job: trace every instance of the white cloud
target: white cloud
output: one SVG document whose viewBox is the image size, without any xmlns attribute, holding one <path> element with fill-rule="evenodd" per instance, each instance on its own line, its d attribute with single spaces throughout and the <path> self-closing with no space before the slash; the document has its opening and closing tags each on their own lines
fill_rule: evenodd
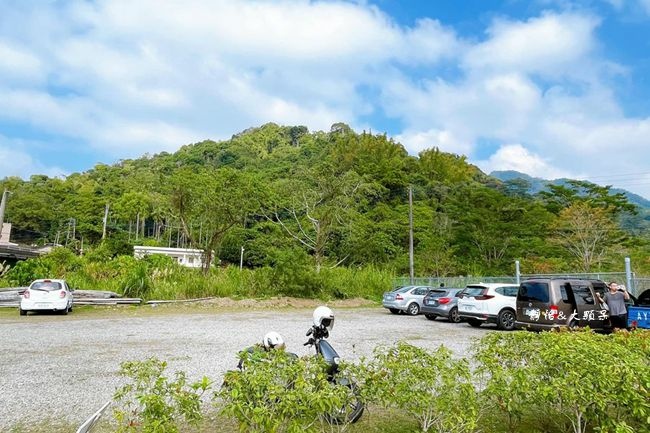
<svg viewBox="0 0 650 433">
<path fill-rule="evenodd" d="M 167 1 L 95 0 L 46 3 L 36 8 L 28 2 L 13 1 L 0 15 L 0 58 L 11 60 L 0 63 L 0 124 L 6 122 L 83 143 L 101 153 L 98 159 L 132 157 L 176 148 L 205 138 L 224 139 L 245 128 L 271 122 L 326 130 L 336 121 L 382 131 L 382 125 L 373 124 L 373 114 L 381 112 L 404 126 L 397 138 L 413 153 L 434 146 L 475 159 L 481 139 L 502 145 L 484 164 L 525 167 L 531 170 L 593 175 L 614 161 L 628 171 L 647 159 L 648 118 L 627 118 L 611 86 L 612 80 L 628 71 L 605 57 L 597 33 L 601 18 L 572 7 L 519 20 L 499 18 L 488 25 L 481 40 L 464 39 L 434 17 L 420 19 L 410 26 L 401 26 L 377 7 L 361 2 L 294 0 L 177 0 Z M 25 149 L 19 158 L 30 156 Z"/>
<path fill-rule="evenodd" d="M 480 168 L 487 173 L 498 170 L 513 170 L 529 174 L 529 175 L 548 179 L 553 179 L 567 176 L 568 173 L 553 166 L 553 164 L 540 156 L 532 153 L 520 144 L 507 144 L 502 146 L 492 155 L 486 160 L 477 162 Z"/>
<path fill-rule="evenodd" d="M 0 110 L 0 118 L 33 125 L 45 131 L 81 139 L 108 156 L 124 157 L 171 148 L 173 140 L 193 140 L 198 137 L 220 139 L 251 126 L 271 121 L 292 124 L 307 124 L 310 128 L 326 129 L 336 121 L 356 123 L 355 117 L 370 113 L 374 108 L 356 91 L 359 84 L 378 85 L 384 66 L 392 62 L 407 64 L 433 64 L 455 53 L 459 45 L 453 32 L 434 20 L 422 18 L 412 28 L 401 28 L 375 7 L 344 2 L 280 1 L 152 1 L 101 0 L 94 3 L 75 1 L 61 5 L 52 3 L 37 9 L 18 4 L 0 19 L 0 29 L 6 28 L 8 41 L 0 49 L 16 58 L 11 67 L 16 70 L 38 71 L 48 82 L 47 86 L 21 86 L 16 79 L 0 83 L 0 97 L 7 102 Z M 23 34 L 24 50 L 18 51 L 10 39 Z M 14 26 L 18 20 L 28 27 L 21 32 Z M 176 148 L 187 142 L 177 141 Z"/>
<path fill-rule="evenodd" d="M 579 14 L 554 14 L 548 13 L 540 17 L 530 19 L 524 22 L 512 21 L 496 21 L 488 30 L 488 38 L 485 42 L 477 44 L 469 50 L 464 62 L 468 70 L 493 71 L 516 71 L 526 73 L 537 73 L 552 76 L 575 73 L 574 68 L 584 61 L 594 48 L 595 42 L 593 32 L 599 21 L 593 17 Z M 584 65 L 578 69 L 584 71 Z"/>
<path fill-rule="evenodd" d="M 4 42 L 0 38 L 0 77 L 13 80 L 20 82 L 31 81 L 41 81 L 43 78 L 42 69 L 42 65 L 39 59 L 28 51 Z"/>
<path fill-rule="evenodd" d="M 395 137 L 396 141 L 402 143 L 407 150 L 412 154 L 418 154 L 421 150 L 430 149 L 436 147 L 441 150 L 447 152 L 462 155 L 466 155 L 472 150 L 472 142 L 465 137 L 456 136 L 453 131 L 443 130 L 437 130 L 433 129 L 431 130 L 418 132 L 418 131 L 411 132 L 407 131 Z"/>
<path fill-rule="evenodd" d="M 44 174 L 52 177 L 56 177 L 67 174 L 66 170 L 56 166 L 48 166 L 33 158 L 27 148 L 26 143 L 16 140 L 12 140 L 0 135 L 0 178 L 15 176 L 20 178 L 27 179 L 34 174 Z"/>
</svg>

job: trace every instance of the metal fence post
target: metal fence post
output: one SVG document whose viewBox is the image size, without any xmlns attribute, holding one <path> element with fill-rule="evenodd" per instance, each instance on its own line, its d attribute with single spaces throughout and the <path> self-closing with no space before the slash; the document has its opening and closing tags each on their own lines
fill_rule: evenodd
<svg viewBox="0 0 650 433">
<path fill-rule="evenodd" d="M 635 289 L 633 286 L 633 281 L 631 271 L 631 264 L 630 259 L 629 257 L 625 257 L 625 264 L 626 282 L 627 288 L 631 293 L 635 293 Z"/>
<path fill-rule="evenodd" d="M 520 285 L 520 261 L 518 260 L 515 261 L 516 275 L 516 284 Z"/>
</svg>

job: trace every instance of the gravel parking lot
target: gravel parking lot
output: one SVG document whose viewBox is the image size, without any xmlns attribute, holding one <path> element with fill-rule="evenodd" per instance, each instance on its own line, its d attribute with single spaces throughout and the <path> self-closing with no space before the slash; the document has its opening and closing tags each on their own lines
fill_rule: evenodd
<svg viewBox="0 0 650 433">
<path fill-rule="evenodd" d="M 93 314 L 73 313 L 67 316 L 49 315 L 32 315 L 22 317 L 6 314 L 0 316 L 1 335 L 0 344 L 0 432 L 18 423 L 25 424 L 51 419 L 64 419 L 79 424 L 109 399 L 122 380 L 117 374 L 120 363 L 127 360 L 145 359 L 152 356 L 168 361 L 171 370 L 184 370 L 193 381 L 205 375 L 219 382 L 225 372 L 236 365 L 238 351 L 258 341 L 269 330 L 278 331 L 284 336 L 289 350 L 300 355 L 310 354 L 309 349 L 301 345 L 306 341 L 305 334 L 311 323 L 311 309 L 290 309 L 235 312 L 177 311 L 161 308 L 154 311 L 148 307 L 141 307 L 142 313 L 136 311 Z M 330 341 L 344 359 L 351 360 L 370 355 L 376 346 L 403 340 L 425 348 L 435 348 L 443 343 L 458 355 L 466 354 L 473 340 L 482 336 L 491 328 L 475 329 L 465 324 L 452 324 L 442 320 L 432 322 L 422 317 L 394 316 L 381 307 L 370 308 L 335 309 L 336 321 Z"/>
</svg>

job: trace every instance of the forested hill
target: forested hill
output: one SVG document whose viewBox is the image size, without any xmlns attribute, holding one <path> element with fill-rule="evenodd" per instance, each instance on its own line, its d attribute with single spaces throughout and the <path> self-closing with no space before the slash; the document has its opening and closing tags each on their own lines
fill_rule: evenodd
<svg viewBox="0 0 650 433">
<path fill-rule="evenodd" d="M 387 267 L 408 274 L 409 218 L 409 186 L 413 196 L 415 266 L 417 275 L 512 274 L 513 260 L 520 259 L 528 272 L 620 269 L 622 256 L 648 257 L 646 221 L 634 217 L 635 208 L 624 196 L 585 182 L 569 183 L 532 196 L 519 185 L 487 176 L 461 156 L 430 149 L 413 156 L 387 135 L 354 132 L 345 124 L 334 124 L 329 132 L 309 132 L 306 127 L 268 124 L 244 131 L 223 142 L 206 141 L 184 146 L 173 154 L 164 152 L 110 165 L 99 165 L 63 179 L 33 176 L 28 181 L 5 177 L 0 184 L 12 191 L 4 219 L 13 224 L 14 240 L 30 243 L 57 243 L 84 250 L 100 245 L 116 254 L 131 254 L 133 244 L 194 247 L 216 252 L 222 264 L 239 263 L 241 248 L 245 247 L 244 266 L 257 267 L 285 262 L 308 263 L 314 266 Z M 581 237 L 599 233 L 597 241 L 586 244 Z M 106 239 L 102 242 L 103 220 L 108 205 Z"/>
</svg>

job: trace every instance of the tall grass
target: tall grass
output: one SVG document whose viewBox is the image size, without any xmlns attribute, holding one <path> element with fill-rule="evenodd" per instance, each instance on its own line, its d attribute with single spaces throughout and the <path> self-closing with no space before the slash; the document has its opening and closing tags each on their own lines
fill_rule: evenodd
<svg viewBox="0 0 650 433">
<path fill-rule="evenodd" d="M 267 267 L 252 269 L 240 269 L 234 266 L 211 269 L 206 275 L 199 269 L 188 269 L 163 256 L 151 256 L 138 260 L 130 256 L 106 257 L 99 258 L 92 256 L 80 258 L 72 255 L 59 253 L 25 261 L 6 273 L 0 281 L 0 286 L 26 285 L 33 279 L 46 277 L 67 279 L 71 286 L 80 289 L 112 291 L 128 297 L 169 300 L 212 297 L 253 298 L 267 298 L 275 296 L 288 296 L 328 300 L 333 299 L 362 298 L 379 300 L 383 292 L 390 288 L 394 274 L 390 271 L 374 267 L 352 268 L 323 268 L 318 273 L 313 267 L 303 263 L 288 260 L 275 267 Z"/>
</svg>

